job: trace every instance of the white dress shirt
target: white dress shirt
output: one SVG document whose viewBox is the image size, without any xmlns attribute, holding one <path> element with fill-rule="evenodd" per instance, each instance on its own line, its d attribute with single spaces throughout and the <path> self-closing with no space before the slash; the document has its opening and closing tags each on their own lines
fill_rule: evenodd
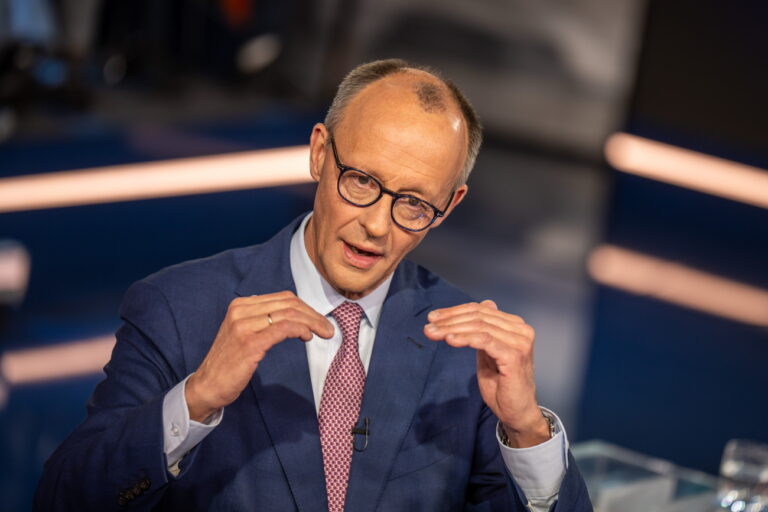
<svg viewBox="0 0 768 512">
<path fill-rule="evenodd" d="M 335 328 L 333 337 L 328 340 L 315 336 L 306 345 L 311 382 L 316 408 L 318 413 L 326 375 L 333 359 L 342 342 L 341 330 L 330 313 L 347 299 L 330 286 L 320 274 L 309 257 L 305 247 L 304 234 L 311 213 L 304 218 L 291 240 L 290 251 L 290 265 L 298 297 L 316 311 L 328 318 Z M 559 418 L 549 410 L 542 408 L 543 412 L 554 420 L 556 434 L 552 439 L 533 447 L 518 449 L 506 447 L 496 435 L 505 465 L 528 500 L 530 510 L 537 512 L 546 512 L 555 501 L 567 464 L 568 440 Z M 218 411 L 203 424 L 190 419 L 184 392 L 187 377 L 168 392 L 163 401 L 164 446 L 169 472 L 176 477 L 179 472 L 178 464 L 185 454 L 204 439 L 223 419 L 224 409 Z M 352 301 L 359 304 L 364 312 L 358 339 L 360 357 L 367 374 L 383 302 L 386 297 L 392 278 L 391 274 L 381 285 L 360 300 Z"/>
</svg>

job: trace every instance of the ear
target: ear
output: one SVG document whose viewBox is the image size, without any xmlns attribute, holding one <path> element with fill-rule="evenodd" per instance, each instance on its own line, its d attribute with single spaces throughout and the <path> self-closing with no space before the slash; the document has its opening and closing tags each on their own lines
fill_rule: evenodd
<svg viewBox="0 0 768 512">
<path fill-rule="evenodd" d="M 451 213 L 454 209 L 466 196 L 468 192 L 468 186 L 465 184 L 456 189 L 451 202 L 446 209 L 444 215 L 436 220 L 430 228 L 438 227 Z"/>
<path fill-rule="evenodd" d="M 314 181 L 319 182 L 323 172 L 325 159 L 327 152 L 328 144 L 330 135 L 326 127 L 323 123 L 316 123 L 313 128 L 310 139 L 310 173 Z"/>
</svg>

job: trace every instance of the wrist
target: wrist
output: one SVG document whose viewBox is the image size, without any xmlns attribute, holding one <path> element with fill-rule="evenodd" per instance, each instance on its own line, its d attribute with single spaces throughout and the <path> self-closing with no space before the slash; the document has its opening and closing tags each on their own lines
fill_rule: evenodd
<svg viewBox="0 0 768 512">
<path fill-rule="evenodd" d="M 512 448 L 525 448 L 535 446 L 545 442 L 554 437 L 554 425 L 552 420 L 539 411 L 537 415 L 527 422 L 511 425 L 505 422 L 500 422 L 500 436 L 503 444 Z"/>
<path fill-rule="evenodd" d="M 199 423 L 203 423 L 219 409 L 214 406 L 205 400 L 200 392 L 200 385 L 198 373 L 193 373 L 186 382 L 185 387 L 185 398 L 190 419 Z"/>
</svg>

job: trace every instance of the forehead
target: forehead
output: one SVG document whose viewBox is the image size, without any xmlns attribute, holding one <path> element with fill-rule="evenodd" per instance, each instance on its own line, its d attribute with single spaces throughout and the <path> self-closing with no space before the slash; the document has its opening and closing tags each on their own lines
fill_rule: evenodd
<svg viewBox="0 0 768 512">
<path fill-rule="evenodd" d="M 384 78 L 368 86 L 349 102 L 334 133 L 341 159 L 344 163 L 372 173 L 384 182 L 386 186 L 395 190 L 414 190 L 437 197 L 454 184 L 464 164 L 467 150 L 467 133 L 463 117 L 445 87 L 428 74 L 412 76 L 410 72 Z M 429 87 L 418 87 L 430 78 Z"/>
</svg>

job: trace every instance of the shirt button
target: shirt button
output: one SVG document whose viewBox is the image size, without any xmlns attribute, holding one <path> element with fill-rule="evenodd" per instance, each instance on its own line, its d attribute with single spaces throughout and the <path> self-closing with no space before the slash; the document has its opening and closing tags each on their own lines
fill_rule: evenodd
<svg viewBox="0 0 768 512">
<path fill-rule="evenodd" d="M 176 424 L 172 424 L 171 431 L 172 435 L 175 436 L 179 436 L 180 431 L 177 425 Z"/>
</svg>

